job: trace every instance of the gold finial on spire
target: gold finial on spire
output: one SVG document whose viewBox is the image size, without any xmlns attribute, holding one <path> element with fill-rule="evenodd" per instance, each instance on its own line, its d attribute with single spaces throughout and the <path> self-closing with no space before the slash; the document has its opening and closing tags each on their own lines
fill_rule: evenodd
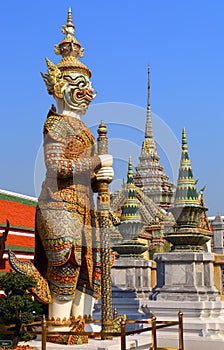
<svg viewBox="0 0 224 350">
<path fill-rule="evenodd" d="M 133 176 L 133 169 L 132 162 L 132 158 L 130 155 L 128 165 L 127 182 L 127 184 L 132 184 L 134 183 Z"/>
<path fill-rule="evenodd" d="M 148 85 L 147 102 L 147 118 L 145 132 L 145 137 L 153 139 L 152 123 L 151 118 L 151 112 L 150 95 L 150 67 L 148 64 Z"/>
<path fill-rule="evenodd" d="M 186 144 L 186 128 L 183 128 L 182 131 L 182 142 L 185 142 Z"/>
<path fill-rule="evenodd" d="M 182 155 L 181 159 L 182 165 L 183 166 L 186 164 L 184 163 L 189 163 L 190 165 L 190 161 L 188 153 L 188 146 L 186 133 L 186 129 L 184 127 L 182 130 Z"/>
<path fill-rule="evenodd" d="M 185 150 L 183 149 L 187 150 L 188 149 L 187 140 L 186 134 L 186 130 L 184 127 L 182 130 L 182 149 Z"/>
<path fill-rule="evenodd" d="M 147 112 L 145 130 L 145 138 L 142 145 L 142 150 L 141 154 L 144 155 L 149 155 L 152 159 L 152 160 L 156 162 L 159 160 L 159 156 L 158 155 L 155 141 L 153 135 L 152 123 L 151 114 L 150 95 L 150 67 L 148 64 L 148 88 L 147 107 Z"/>
<path fill-rule="evenodd" d="M 150 106 L 150 67 L 148 64 L 148 106 Z"/>
<path fill-rule="evenodd" d="M 132 158 L 130 155 L 129 159 L 128 168 L 128 175 L 132 175 L 133 174 L 132 167 Z"/>
</svg>

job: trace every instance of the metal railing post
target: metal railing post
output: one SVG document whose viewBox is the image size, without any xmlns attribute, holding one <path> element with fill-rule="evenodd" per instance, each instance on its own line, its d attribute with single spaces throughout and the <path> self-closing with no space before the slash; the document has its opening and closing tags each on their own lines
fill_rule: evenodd
<svg viewBox="0 0 224 350">
<path fill-rule="evenodd" d="M 44 350 L 46 350 L 46 343 L 47 333 L 46 324 L 46 320 L 45 315 L 43 315 L 42 322 L 42 345 L 41 349 Z"/>
<path fill-rule="evenodd" d="M 127 321 L 123 320 L 121 322 L 121 350 L 126 350 L 126 322 Z"/>
<path fill-rule="evenodd" d="M 183 337 L 183 314 L 181 310 L 180 310 L 178 314 L 179 322 L 179 348 L 180 350 L 184 350 Z"/>
<path fill-rule="evenodd" d="M 153 312 L 152 314 L 151 320 L 152 324 L 152 347 L 151 349 L 153 350 L 157 350 L 157 346 L 156 331 L 156 318 Z"/>
</svg>

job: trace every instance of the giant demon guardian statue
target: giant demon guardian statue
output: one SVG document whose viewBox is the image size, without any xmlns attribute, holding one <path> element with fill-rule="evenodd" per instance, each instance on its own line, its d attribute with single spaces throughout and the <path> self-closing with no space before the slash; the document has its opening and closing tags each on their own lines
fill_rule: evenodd
<svg viewBox="0 0 224 350">
<path fill-rule="evenodd" d="M 97 155 L 94 138 L 87 126 L 80 119 L 85 113 L 89 104 L 95 96 L 90 80 L 91 72 L 79 59 L 83 54 L 83 50 L 74 35 L 71 10 L 69 10 L 67 24 L 62 27 L 62 32 L 66 35 L 59 45 L 55 45 L 55 53 L 62 56 L 61 61 L 56 65 L 46 58 L 48 73 L 42 75 L 49 93 L 55 98 L 57 105 L 57 111 L 53 105 L 48 114 L 44 126 L 44 153 L 46 169 L 46 175 L 38 201 L 35 223 L 35 258 L 34 265 L 30 262 L 25 263 L 18 261 L 13 253 L 9 252 L 11 263 L 14 269 L 22 273 L 31 273 L 38 281 L 38 286 L 33 292 L 42 302 L 49 303 L 49 319 L 60 320 L 66 325 L 72 317 L 82 317 L 91 315 L 95 298 L 100 298 L 100 247 L 98 218 L 94 207 L 93 190 L 97 188 L 97 181 L 106 179 L 111 181 L 113 177 L 112 156 L 108 155 Z M 56 338 L 56 341 L 62 342 L 64 341 Z"/>
</svg>

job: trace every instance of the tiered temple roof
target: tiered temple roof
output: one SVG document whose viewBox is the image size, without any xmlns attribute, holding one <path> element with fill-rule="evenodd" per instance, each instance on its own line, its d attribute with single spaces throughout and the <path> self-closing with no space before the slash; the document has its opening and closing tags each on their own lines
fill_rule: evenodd
<svg viewBox="0 0 224 350">
<path fill-rule="evenodd" d="M 129 162 L 127 178 L 127 183 L 123 183 L 123 188 L 112 195 L 111 200 L 111 210 L 116 213 L 120 218 L 122 222 L 129 222 L 138 221 L 138 220 L 145 223 L 145 227 L 141 230 L 139 234 L 139 238 L 146 242 L 150 249 L 152 242 L 152 238 L 153 232 L 160 232 L 162 228 L 164 220 L 166 216 L 166 212 L 157 206 L 149 197 L 144 194 L 142 190 L 135 185 L 133 179 L 132 166 L 131 159 L 129 159 Z M 119 234 L 118 227 L 112 232 L 111 236 L 112 242 L 112 246 L 117 244 L 122 238 Z"/>
<path fill-rule="evenodd" d="M 135 192 L 135 201 L 137 201 L 139 209 L 139 213 L 141 217 L 142 221 L 146 222 L 147 225 L 155 224 L 155 223 L 163 220 L 165 216 L 165 211 L 161 210 L 149 197 L 145 195 L 141 189 L 137 187 L 134 183 L 132 183 L 133 188 Z M 123 206 L 127 198 L 129 185 L 125 183 L 124 183 L 122 189 L 112 194 L 111 201 L 111 210 L 112 210 L 119 215 L 121 215 L 122 209 Z M 129 169 L 128 178 L 130 182 L 130 162 L 129 164 Z M 131 177 L 133 176 L 131 173 Z M 132 180 L 133 181 L 133 177 Z"/>
</svg>

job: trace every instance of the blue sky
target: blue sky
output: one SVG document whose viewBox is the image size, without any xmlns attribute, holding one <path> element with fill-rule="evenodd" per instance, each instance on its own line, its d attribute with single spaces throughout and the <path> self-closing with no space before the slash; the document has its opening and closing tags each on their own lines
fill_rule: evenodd
<svg viewBox="0 0 224 350">
<path fill-rule="evenodd" d="M 224 30 L 224 4 L 223 0 L 209 1 L 196 0 L 181 1 L 177 0 L 105 1 L 77 1 L 41 0 L 34 2 L 24 1 L 1 1 L 0 8 L 1 54 L 0 61 L 1 129 L 1 159 L 0 188 L 35 196 L 34 183 L 34 172 L 35 162 L 42 139 L 42 128 L 47 112 L 53 101 L 46 91 L 40 72 L 46 72 L 45 56 L 57 63 L 59 59 L 53 52 L 54 45 L 62 40 L 61 25 L 66 23 L 68 7 L 72 8 L 77 38 L 85 49 L 84 63 L 91 68 L 93 86 L 98 92 L 95 104 L 117 102 L 134 105 L 145 108 L 147 98 L 147 64 L 151 65 L 151 110 L 164 121 L 180 142 L 182 128 L 186 126 L 188 138 L 189 151 L 195 177 L 200 177 L 198 189 L 206 184 L 205 201 L 211 215 L 224 212 L 223 204 L 224 192 L 223 178 L 224 84 L 224 50 L 223 46 Z M 96 124 L 100 122 L 96 115 Z M 141 136 L 137 142 L 141 145 Z M 169 174 L 169 169 L 164 169 Z"/>
</svg>

